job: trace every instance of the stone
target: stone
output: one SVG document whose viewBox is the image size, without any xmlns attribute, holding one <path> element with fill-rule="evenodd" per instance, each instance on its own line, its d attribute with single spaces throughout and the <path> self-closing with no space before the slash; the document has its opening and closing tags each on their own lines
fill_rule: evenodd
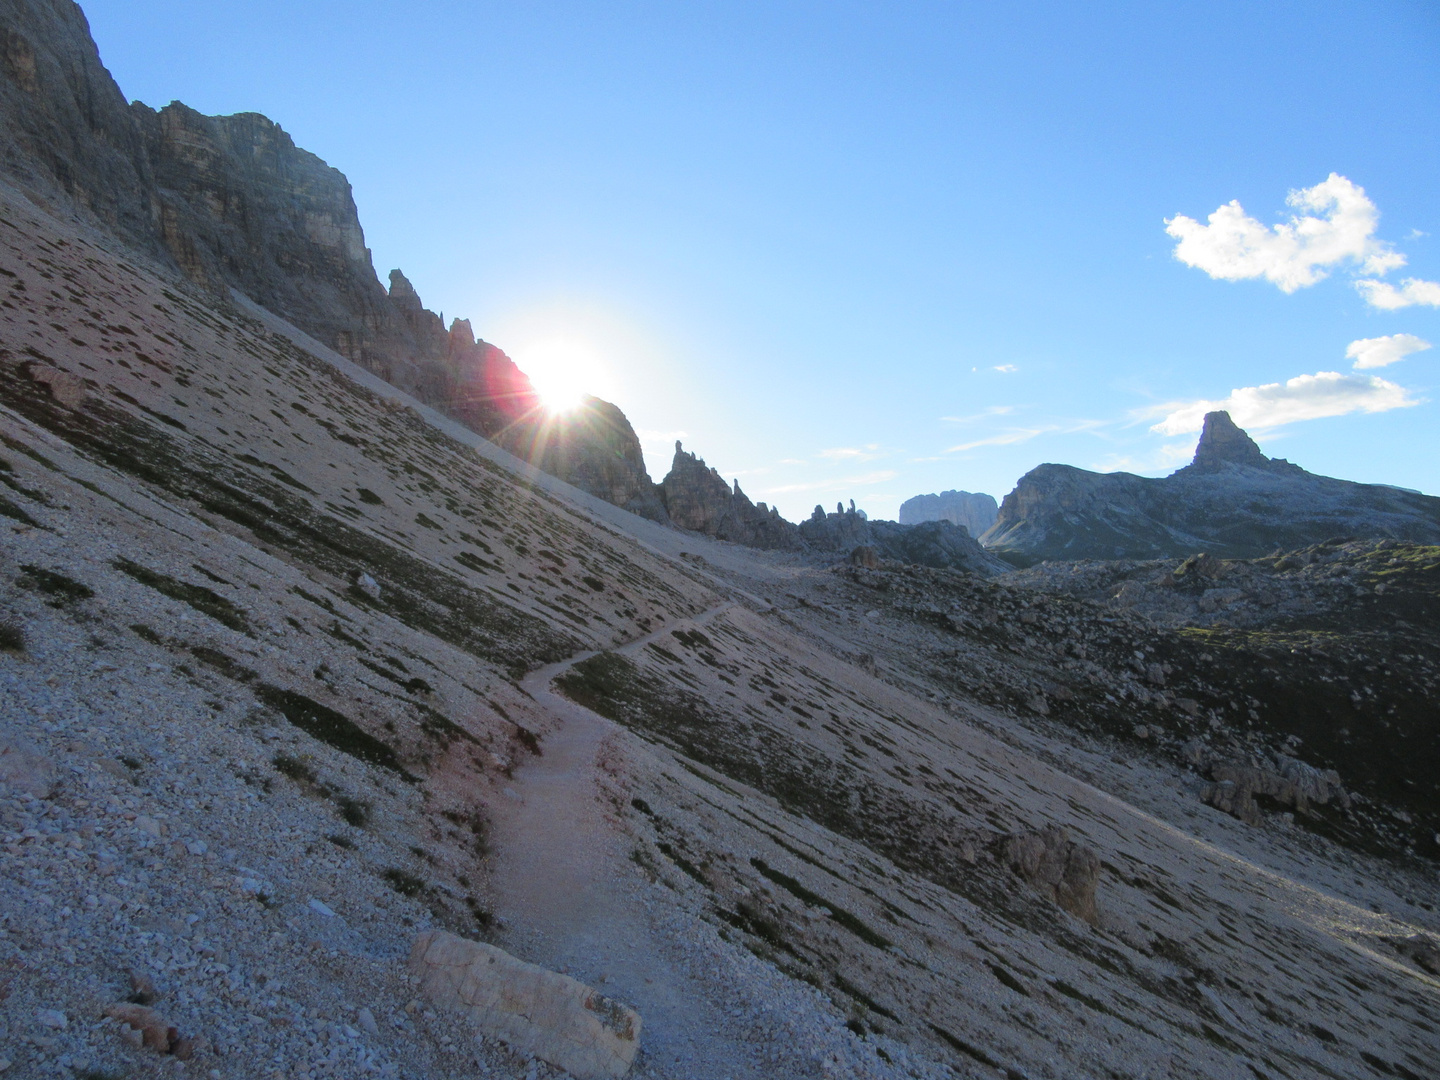
<svg viewBox="0 0 1440 1080">
<path fill-rule="evenodd" d="M 28 375 L 34 381 L 46 387 L 49 394 L 56 402 L 68 408 L 77 408 L 86 401 L 87 393 L 83 380 L 71 373 L 43 364 L 33 364 L 28 367 Z"/>
<path fill-rule="evenodd" d="M 52 1009 L 39 1009 L 36 1014 L 37 1022 L 44 1028 L 55 1030 L 62 1030 L 68 1027 L 68 1019 L 63 1011 Z"/>
<path fill-rule="evenodd" d="M 608 1080 L 626 1075 L 638 1049 L 642 1023 L 639 1014 L 568 976 L 528 964 L 495 947 L 461 938 L 445 931 L 433 930 L 419 934 L 412 949 L 409 968 L 419 979 L 422 992 L 439 1007 L 468 1018 L 482 1036 L 500 1038 L 520 1054 L 531 1054 L 581 1080 Z"/>
<path fill-rule="evenodd" d="M 104 1015 L 140 1032 L 142 1046 L 168 1054 L 181 1041 L 178 1029 L 156 1011 L 144 1005 L 126 1002 L 113 1004 L 106 1009 Z"/>
<path fill-rule="evenodd" d="M 1407 937 L 1389 937 L 1384 939 L 1390 944 L 1404 957 L 1410 960 L 1432 975 L 1440 976 L 1440 944 L 1426 934 L 1417 934 Z"/>
<path fill-rule="evenodd" d="M 1333 801 L 1347 810 L 1353 803 L 1335 770 L 1320 770 L 1302 761 L 1282 754 L 1260 757 L 1250 762 L 1234 761 L 1210 757 L 1202 748 L 1192 750 L 1187 747 L 1187 759 L 1209 773 L 1213 780 L 1199 792 L 1202 802 L 1254 826 L 1263 821 L 1263 814 L 1255 800 L 1257 795 L 1269 797 L 1302 813 L 1309 813 L 1312 804 L 1325 805 Z"/>
<path fill-rule="evenodd" d="M 32 744 L 14 735 L 0 735 L 0 781 L 9 787 L 39 798 L 48 798 L 55 786 L 55 769 L 50 759 Z"/>
<path fill-rule="evenodd" d="M 867 545 L 861 545 L 852 550 L 849 557 L 849 562 L 853 565 L 869 569 L 879 569 L 882 564 L 878 553 L 874 547 Z"/>
<path fill-rule="evenodd" d="M 382 592 L 381 587 L 374 577 L 364 571 L 357 571 L 354 577 L 353 584 L 360 592 L 374 600 L 379 600 Z"/>
<path fill-rule="evenodd" d="M 1098 920 L 1096 892 L 1101 860 L 1092 849 L 1073 840 L 1064 828 L 1047 828 L 1011 834 L 999 840 L 999 859 L 1064 910 L 1092 924 Z"/>
<path fill-rule="evenodd" d="M 360 1029 L 371 1036 L 379 1036 L 379 1026 L 371 1009 L 363 1006 L 357 1010 L 357 1023 Z"/>
<path fill-rule="evenodd" d="M 131 970 L 130 977 L 132 991 L 131 1002 L 142 1005 L 150 1005 L 157 999 L 159 995 L 153 979 L 146 973 L 136 970 Z"/>
</svg>

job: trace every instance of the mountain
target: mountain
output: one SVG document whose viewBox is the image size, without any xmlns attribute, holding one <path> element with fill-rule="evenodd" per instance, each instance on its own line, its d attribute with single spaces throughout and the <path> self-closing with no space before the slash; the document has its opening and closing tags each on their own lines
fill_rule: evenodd
<svg viewBox="0 0 1440 1080">
<path fill-rule="evenodd" d="M 659 487 L 669 521 L 677 527 L 761 549 L 846 556 L 858 548 L 872 548 L 876 557 L 915 565 L 962 570 L 989 576 L 1007 571 L 1010 567 L 984 550 L 965 528 L 946 520 L 909 524 L 870 519 L 850 503 L 848 510 L 840 503 L 832 514 L 817 504 L 811 517 L 797 525 L 781 517 L 775 508 L 750 502 L 737 481 L 727 485 L 719 473 L 694 454 L 686 451 L 677 439 L 672 467 Z"/>
<path fill-rule="evenodd" d="M 679 450 L 672 513 L 703 529 L 773 526 L 827 556 L 756 549 L 637 517 L 514 456 L 476 430 L 524 384 L 478 387 L 467 426 L 236 291 L 202 286 L 124 221 L 124 191 L 96 191 L 93 211 L 22 171 L 0 181 L 0 1065 L 5 1076 L 643 1077 L 647 1080 L 952 1080 L 956 1077 L 1420 1077 L 1440 1058 L 1436 869 L 1440 851 L 1440 549 L 1391 540 L 1319 544 L 1274 558 L 1057 563 L 1000 575 L 898 563 L 875 550 L 894 541 L 989 558 L 958 525 L 871 522 L 851 504 L 791 526 Z M 41 85 L 47 55 L 84 61 L 83 20 L 69 0 L 0 0 L 0 96 Z M 589 478 L 616 500 L 634 458 L 617 425 L 576 436 L 620 463 Z M 80 94 L 70 135 L 103 162 L 102 108 Z M 386 294 L 424 310 L 397 277 Z M 483 348 L 460 326 L 453 355 Z"/>
<path fill-rule="evenodd" d="M 998 511 L 995 499 L 988 494 L 952 490 L 935 494 L 917 495 L 901 504 L 897 518 L 901 524 L 917 524 L 931 521 L 944 520 L 963 527 L 973 536 L 980 537 L 994 524 Z"/>
<path fill-rule="evenodd" d="M 1144 478 L 1126 473 L 1096 473 L 1064 465 L 1044 464 L 1027 473 L 1002 503 L 995 523 L 981 538 L 988 549 L 1016 565 L 1027 566 L 1044 559 L 1154 558 L 1184 556 L 1205 551 L 1228 558 L 1258 557 L 1282 549 L 1299 548 L 1337 537 L 1390 538 L 1426 544 L 1440 543 L 1440 498 L 1383 485 L 1357 483 L 1313 474 L 1285 460 L 1267 458 L 1251 438 L 1222 411 L 1205 416 L 1202 434 L 1191 464 L 1164 478 Z"/>
<path fill-rule="evenodd" d="M 223 305 L 232 289 L 294 324 L 316 340 L 549 472 L 646 517 L 664 517 L 658 494 L 643 464 L 638 438 L 620 409 L 592 397 L 563 424 L 546 415 L 527 378 L 499 348 L 474 338 L 468 320 L 455 319 L 447 330 L 399 269 L 390 272 L 388 291 L 377 278 L 349 184 L 342 173 L 296 145 L 278 124 L 254 112 L 212 118 L 175 101 L 157 111 L 140 102 L 129 104 L 101 62 L 82 11 L 65 0 L 5 0 L 0 5 L 6 78 L 0 81 L 0 157 L 8 177 L 32 200 L 104 228 L 159 270 L 175 273 Z"/>
</svg>

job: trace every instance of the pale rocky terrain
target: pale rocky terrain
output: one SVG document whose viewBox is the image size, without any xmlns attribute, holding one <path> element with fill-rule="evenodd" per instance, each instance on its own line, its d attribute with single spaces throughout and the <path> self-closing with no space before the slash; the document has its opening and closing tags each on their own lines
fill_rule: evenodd
<svg viewBox="0 0 1440 1080">
<path fill-rule="evenodd" d="M 657 1077 L 879 1076 L 1192 1077 L 1429 1076 L 1440 1044 L 1440 985 L 1420 936 L 1437 934 L 1435 852 L 1410 833 L 1374 850 L 1305 826 L 1299 809 L 1278 807 L 1250 825 L 1201 802 L 1205 781 L 1169 751 L 1202 734 L 1217 748 L 1260 736 L 1213 705 L 1156 683 L 1135 649 L 1167 647 L 1159 622 L 1036 582 L 886 562 L 834 566 L 693 536 L 637 518 L 536 471 L 246 302 L 204 299 L 140 264 L 106 236 L 7 193 L 0 204 L 0 423 L 5 541 L 0 551 L 1 658 L 0 986 L 6 1075 L 412 1076 L 553 1076 L 419 997 L 405 961 L 421 929 L 446 928 L 599 987 L 646 1018 L 635 1075 Z M 132 1045 L 107 1009 L 141 996 L 177 1030 L 167 1052 Z"/>
<path fill-rule="evenodd" d="M 255 113 L 221 118 L 124 102 L 71 0 L 0 0 L 0 1004 L 0 1076 L 542 1078 L 559 1070 L 476 1026 L 410 964 L 415 942 L 481 941 L 597 1016 L 643 1019 L 631 1075 L 667 1080 L 765 1078 L 1431 1077 L 1440 1054 L 1440 749 L 1434 725 L 1440 658 L 1440 561 L 1420 497 L 1385 489 L 1360 493 L 1416 534 L 1304 543 L 1266 556 L 1074 560 L 1015 571 L 950 520 L 903 526 L 839 506 L 792 525 L 678 446 L 669 476 L 653 485 L 621 411 L 595 399 L 568 421 L 537 415 L 525 376 L 460 319 L 446 331 L 399 272 L 379 286 L 345 178 Z M 1237 478 L 1278 492 L 1299 472 L 1216 423 L 1191 475 L 1220 493 Z"/>
</svg>

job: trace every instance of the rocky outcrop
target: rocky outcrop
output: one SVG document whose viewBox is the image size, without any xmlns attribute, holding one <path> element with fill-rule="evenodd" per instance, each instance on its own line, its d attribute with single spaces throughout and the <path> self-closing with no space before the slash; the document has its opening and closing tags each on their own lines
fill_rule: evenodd
<svg viewBox="0 0 1440 1080">
<path fill-rule="evenodd" d="M 846 554 L 862 546 L 872 548 L 878 558 L 941 569 L 952 568 L 988 576 L 1009 571 L 1010 566 L 986 552 L 964 528 L 943 520 L 911 525 L 882 520 L 871 520 L 855 508 L 853 499 L 848 508 L 838 503 L 834 514 L 817 505 L 810 518 L 800 524 L 798 532 L 812 550 Z"/>
<path fill-rule="evenodd" d="M 914 524 L 943 520 L 965 528 L 974 538 L 983 535 L 995 522 L 998 512 L 996 500 L 988 494 L 952 490 L 934 494 L 917 495 L 901 504 L 898 515 L 899 524 Z"/>
<path fill-rule="evenodd" d="M 464 939 L 439 929 L 420 933 L 414 944 L 409 963 L 411 974 L 419 978 L 421 992 L 442 1009 L 459 1014 L 482 1035 L 501 1039 L 522 1053 L 531 1054 L 581 1080 L 611 1080 L 626 1075 L 638 1050 L 642 1024 L 640 1014 L 569 977 L 519 960 L 496 947 Z"/>
<path fill-rule="evenodd" d="M 692 453 L 684 451 L 681 442 L 677 440 L 671 469 L 660 484 L 660 494 L 670 521 L 678 527 L 758 548 L 793 551 L 805 546 L 795 525 L 779 516 L 778 510 L 763 503 L 755 504 L 742 492 L 738 481 L 727 485 L 718 472 Z"/>
<path fill-rule="evenodd" d="M 1062 465 L 1043 464 L 1024 476 L 1002 503 L 995 525 L 981 538 L 987 547 L 1016 565 L 1030 565 L 1044 559 L 1179 558 L 1204 551 L 1226 558 L 1255 558 L 1279 549 L 1302 547 L 1337 537 L 1392 538 L 1430 544 L 1440 542 L 1440 499 L 1384 485 L 1361 484 L 1312 474 L 1286 461 L 1267 458 L 1224 412 L 1208 414 L 1193 463 L 1166 478 L 1152 479 L 1124 473 L 1101 474 Z"/>
<path fill-rule="evenodd" d="M 1101 862 L 1094 850 L 1073 840 L 1063 827 L 1008 834 L 998 843 L 1000 860 L 1037 890 L 1068 912 L 1092 924 L 1097 921 L 1096 893 Z"/>
<path fill-rule="evenodd" d="M 0 0 L 0 158 L 7 176 L 44 210 L 76 215 L 112 233 L 151 263 L 178 274 L 222 304 L 234 288 L 336 351 L 510 450 L 588 492 L 658 520 L 665 518 L 660 498 L 644 467 L 638 440 L 618 407 L 593 399 L 563 420 L 545 415 L 527 378 L 501 350 L 475 338 L 468 322 L 456 319 L 448 330 L 398 269 L 391 272 L 388 291 L 376 276 L 349 183 L 342 173 L 297 145 L 279 125 L 257 113 L 208 117 L 176 101 L 158 110 L 141 103 L 129 104 L 99 59 L 82 11 L 70 0 Z"/>
<path fill-rule="evenodd" d="M 1256 796 L 1265 797 L 1305 815 L 1311 813 L 1312 806 L 1334 802 L 1344 809 L 1350 809 L 1351 801 L 1336 770 L 1321 770 L 1295 758 L 1282 754 L 1257 756 L 1247 760 L 1230 760 L 1212 755 L 1200 742 L 1192 742 L 1183 749 L 1190 764 L 1212 777 L 1199 794 L 1202 801 L 1249 824 L 1259 824 L 1264 817 Z"/>
</svg>

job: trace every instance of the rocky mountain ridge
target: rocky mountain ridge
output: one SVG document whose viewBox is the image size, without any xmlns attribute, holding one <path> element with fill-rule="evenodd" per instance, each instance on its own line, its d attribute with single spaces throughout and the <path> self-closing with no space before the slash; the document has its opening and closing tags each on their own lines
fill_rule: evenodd
<svg viewBox="0 0 1440 1080">
<path fill-rule="evenodd" d="M 157 111 L 141 102 L 128 103 L 101 61 L 82 11 L 70 0 L 4 0 L 0 7 L 4 60 L 0 89 L 0 150 L 7 177 L 40 206 L 64 209 L 112 233 L 162 272 L 169 270 L 222 304 L 234 288 L 361 366 L 582 489 L 646 516 L 664 516 L 632 428 L 618 408 L 591 398 L 563 425 L 546 415 L 527 378 L 499 348 L 475 337 L 467 320 L 455 319 L 447 330 L 398 269 L 391 272 L 388 291 L 375 273 L 349 183 L 343 174 L 298 146 L 278 124 L 254 112 L 212 118 L 175 101 Z"/>
<path fill-rule="evenodd" d="M 1285 460 L 1268 458 L 1225 412 L 1208 413 L 1193 462 L 1167 477 L 1154 479 L 1123 473 L 1096 473 L 1064 465 L 1044 464 L 1028 472 L 1002 502 L 996 522 L 981 539 L 988 549 L 1016 565 L 1026 566 L 1042 560 L 1182 557 L 1206 551 L 1225 558 L 1251 558 L 1345 536 L 1373 539 L 1389 538 L 1427 544 L 1440 543 L 1440 499 L 1383 485 L 1363 484 L 1312 474 Z"/>
</svg>

